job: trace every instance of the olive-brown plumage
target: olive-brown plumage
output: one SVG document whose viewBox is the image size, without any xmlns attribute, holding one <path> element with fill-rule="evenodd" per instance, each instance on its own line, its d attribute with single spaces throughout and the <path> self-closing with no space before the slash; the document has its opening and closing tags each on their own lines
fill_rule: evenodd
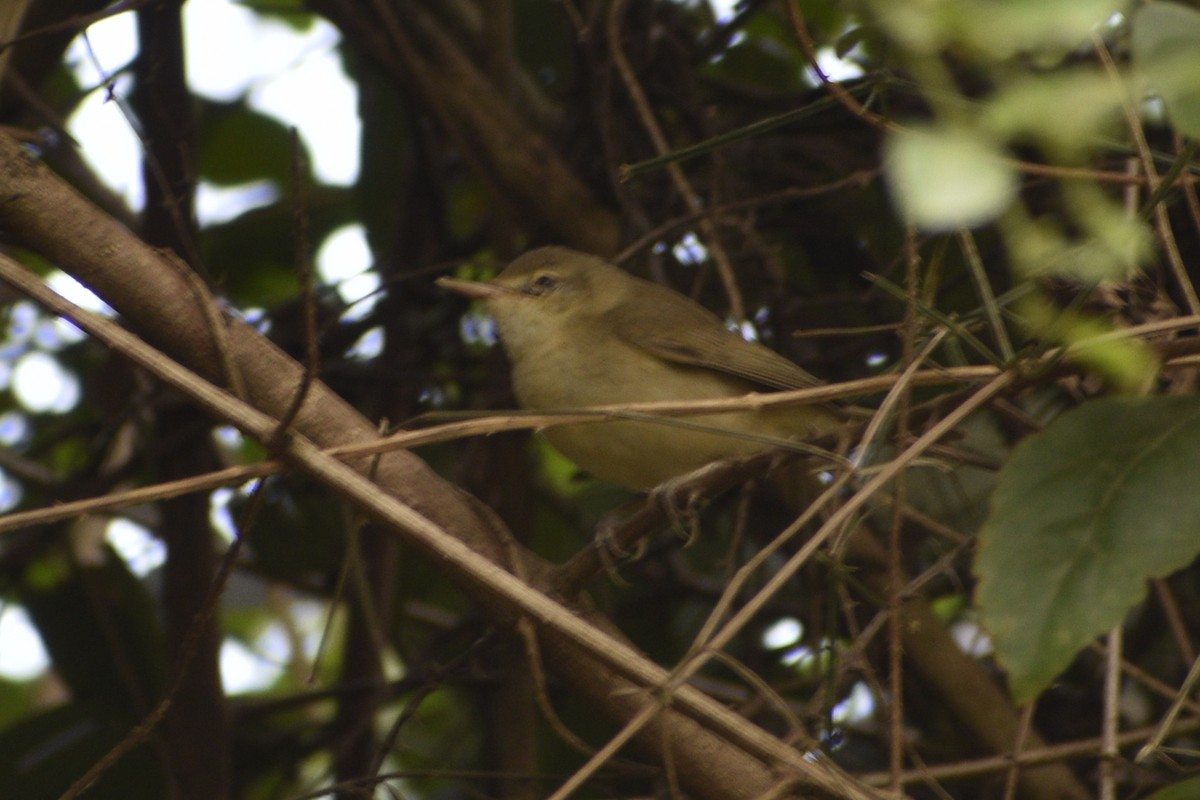
<svg viewBox="0 0 1200 800">
<path fill-rule="evenodd" d="M 522 255 L 491 282 L 481 283 L 442 279 L 439 283 L 465 295 L 483 300 L 497 323 L 499 334 L 512 363 L 514 390 L 522 407 L 533 410 L 556 410 L 647 401 L 681 401 L 737 397 L 766 389 L 799 389 L 819 382 L 798 366 L 763 345 L 748 341 L 726 329 L 719 318 L 680 293 L 631 275 L 597 257 L 558 247 L 545 247 Z M 826 407 L 802 406 L 687 417 L 689 427 L 638 421 L 611 421 L 550 427 L 544 435 L 560 452 L 600 479 L 635 489 L 645 489 L 719 459 L 752 453 L 770 447 L 761 437 L 796 440 L 815 436 L 836 428 L 839 417 Z"/>
</svg>

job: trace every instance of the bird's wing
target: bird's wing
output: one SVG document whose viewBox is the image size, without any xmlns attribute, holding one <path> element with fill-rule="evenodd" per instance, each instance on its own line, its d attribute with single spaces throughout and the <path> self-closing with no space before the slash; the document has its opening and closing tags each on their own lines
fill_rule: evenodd
<svg viewBox="0 0 1200 800">
<path fill-rule="evenodd" d="M 672 304 L 671 314 L 679 320 L 678 327 L 664 330 L 660 319 L 649 319 L 619 306 L 607 312 L 616 331 L 628 342 L 659 358 L 677 363 L 717 370 L 763 386 L 778 389 L 798 389 L 821 385 L 819 380 L 789 360 L 760 344 L 748 341 L 726 328 L 718 318 L 700 306 Z"/>
</svg>

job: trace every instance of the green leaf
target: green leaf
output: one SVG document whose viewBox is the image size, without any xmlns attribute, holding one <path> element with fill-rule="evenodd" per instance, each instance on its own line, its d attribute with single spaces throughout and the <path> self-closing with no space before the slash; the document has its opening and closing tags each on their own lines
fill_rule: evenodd
<svg viewBox="0 0 1200 800">
<path fill-rule="evenodd" d="M 85 703 L 71 703 L 30 714 L 0 732 L 0 786 L 4 787 L 4 797 L 26 800 L 55 800 L 114 746 L 129 735 L 132 720 L 115 719 L 105 711 Z M 169 796 L 161 765 L 155 753 L 155 743 L 147 741 L 113 763 L 83 795 L 90 800 L 135 800 Z"/>
<path fill-rule="evenodd" d="M 317 16 L 308 11 L 303 0 L 238 0 L 237 5 L 253 10 L 257 14 L 268 19 L 278 21 L 288 26 L 298 33 L 303 33 L 311 30 L 314 26 Z"/>
<path fill-rule="evenodd" d="M 1003 151 L 981 133 L 958 127 L 909 128 L 889 136 L 885 143 L 884 158 L 885 170 L 894 199 L 907 218 L 926 231 L 953 230 L 985 223 L 1001 213 L 1015 197 L 1017 182 L 1013 169 L 1005 162 Z"/>
<path fill-rule="evenodd" d="M 1127 4 L 1110 0 L 969 0 L 961 3 L 945 4 L 957 11 L 958 32 L 965 44 L 997 59 L 1009 58 L 1019 53 L 1030 53 L 1063 55 L 1089 42 L 1094 31 L 1116 12 L 1123 10 Z"/>
<path fill-rule="evenodd" d="M 1145 77 L 1152 90 L 1160 94 L 1175 125 L 1183 132 L 1191 136 L 1200 135 L 1200 12 L 1178 4 L 1161 2 L 1145 5 L 1133 16 L 1132 45 L 1133 64 Z"/>
<path fill-rule="evenodd" d="M 1150 795 L 1146 800 L 1192 800 L 1200 796 L 1200 777 L 1194 777 L 1173 784 L 1163 788 Z"/>
<path fill-rule="evenodd" d="M 1059 309 L 1044 298 L 1034 296 L 1023 299 L 1017 306 L 1019 316 L 1026 328 L 1041 341 L 1065 346 L 1068 360 L 1101 375 L 1113 389 L 1126 394 L 1142 394 L 1150 387 L 1158 374 L 1159 362 L 1157 355 L 1146 343 L 1138 339 L 1111 336 L 1115 329 L 1109 321 L 1069 309 Z"/>
<path fill-rule="evenodd" d="M 928 53 L 955 45 L 982 59 L 1005 60 L 1024 52 L 1047 57 L 1060 57 L 1088 42 L 1093 31 L 1125 5 L 1111 0 L 961 0 L 951 3 L 910 2 L 879 4 L 882 20 L 894 37 L 911 49 Z"/>
<path fill-rule="evenodd" d="M 1089 402 L 1068 413 L 1018 447 L 1000 473 L 990 516 L 983 528 L 975 569 L 981 580 L 976 598 L 1017 701 L 1030 701 L 1057 676 L 1088 641 L 1117 624 L 1145 594 L 1145 580 L 1166 575 L 1189 564 L 1200 551 L 1200 398 L 1190 397 L 1108 398 Z"/>
<path fill-rule="evenodd" d="M 1013 79 L 1002 85 L 985 106 L 984 123 L 990 131 L 1003 138 L 1028 140 L 1047 146 L 1064 157 L 1076 157 L 1093 149 L 1100 137 L 1111 132 L 1119 121 L 1127 90 L 1123 81 L 1089 68 L 1068 68 L 1056 74 L 1033 73 Z"/>
<path fill-rule="evenodd" d="M 219 186 L 236 186 L 269 179 L 281 188 L 291 184 L 292 162 L 291 138 L 287 126 L 273 118 L 248 108 L 243 102 L 227 103 L 206 102 L 201 105 L 198 125 L 201 134 L 198 155 L 199 176 Z"/>
<path fill-rule="evenodd" d="M 166 685 L 166 665 L 163 658 L 164 643 L 155 610 L 146 589 L 110 547 L 100 549 L 91 564 L 72 563 L 60 549 L 51 549 L 25 566 L 18 593 L 54 664 L 57 673 L 76 702 L 85 702 L 116 716 L 130 714 Z"/>
</svg>

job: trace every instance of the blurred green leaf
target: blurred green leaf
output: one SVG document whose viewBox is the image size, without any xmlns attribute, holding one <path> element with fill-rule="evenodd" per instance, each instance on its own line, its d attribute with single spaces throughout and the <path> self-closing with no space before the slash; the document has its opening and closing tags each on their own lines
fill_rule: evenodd
<svg viewBox="0 0 1200 800">
<path fill-rule="evenodd" d="M 270 179 L 284 192 L 291 182 L 291 138 L 287 127 L 275 119 L 253 110 L 242 102 L 228 104 L 208 102 L 202 104 L 197 123 L 199 129 L 197 167 L 201 178 L 221 186 L 234 186 Z"/>
<path fill-rule="evenodd" d="M 1029 74 L 1005 83 L 987 103 L 984 113 L 984 125 L 997 135 L 1009 139 L 1021 139 L 1035 142 L 1066 158 L 1095 149 L 1098 139 L 1119 121 L 1126 90 L 1123 84 L 1104 74 L 1089 68 L 1075 68 L 1054 74 Z"/>
<path fill-rule="evenodd" d="M 844 58 L 848 55 L 857 47 L 864 44 L 870 40 L 870 32 L 865 26 L 859 25 L 854 25 L 837 38 L 834 49 L 835 54 L 840 58 Z"/>
<path fill-rule="evenodd" d="M 285 201 L 268 206 L 254 209 L 228 222 L 207 227 L 202 234 L 202 255 L 223 295 L 241 307 L 270 308 L 296 297 L 299 287 L 296 259 L 296 221 Z M 307 191 L 308 239 L 314 248 L 332 231 L 355 220 L 350 190 L 338 187 L 318 186 Z"/>
<path fill-rule="evenodd" d="M 25 800 L 51 800 L 57 798 L 113 747 L 128 734 L 132 723 L 113 720 L 85 705 L 72 704 L 43 711 L 28 717 L 0 732 L 0 782 L 4 797 Z M 88 800 L 156 800 L 168 795 L 163 774 L 153 755 L 153 744 L 143 744 L 110 766 L 86 793 Z"/>
<path fill-rule="evenodd" d="M 76 701 L 92 703 L 121 717 L 143 711 L 166 684 L 164 645 L 153 607 L 143 585 L 107 545 L 98 551 L 101 563 L 84 565 L 71 561 L 62 549 L 52 548 L 25 568 L 20 596 L 60 676 Z"/>
<path fill-rule="evenodd" d="M 1148 796 L 1146 800 L 1194 800 L 1200 796 L 1200 777 L 1192 777 L 1163 788 Z"/>
<path fill-rule="evenodd" d="M 312 28 L 318 17 L 308 10 L 303 0 L 236 0 L 236 4 L 253 10 L 259 15 L 283 22 L 297 32 L 302 33 L 306 32 Z"/>
<path fill-rule="evenodd" d="M 1059 309 L 1040 296 L 1030 296 L 1019 302 L 1017 310 L 1026 327 L 1043 342 L 1064 346 L 1071 361 L 1081 364 L 1105 378 L 1116 390 L 1127 393 L 1142 393 L 1150 386 L 1159 368 L 1158 356 L 1150 347 L 1137 338 L 1112 338 L 1113 326 L 1109 321 L 1086 315 L 1076 311 Z"/>
<path fill-rule="evenodd" d="M 1014 214 L 1002 220 L 1016 270 L 1029 277 L 1059 276 L 1090 284 L 1103 280 L 1128 280 L 1149 251 L 1151 240 L 1146 226 L 1115 209 L 1106 209 L 1098 205 L 1090 206 L 1080 192 L 1064 188 L 1064 193 L 1073 204 L 1079 226 L 1087 233 L 1095 232 L 1095 237 L 1074 240 L 1067 237 L 1058 218 L 1026 219 Z"/>
<path fill-rule="evenodd" d="M 1090 257 L 1068 267 L 1068 274 L 1090 282 L 1103 279 L 1128 280 L 1140 265 L 1149 258 L 1153 247 L 1153 236 L 1148 225 L 1128 213 L 1117 200 L 1103 193 L 1096 184 L 1077 181 L 1064 183 L 1063 192 L 1072 218 L 1090 237 L 1085 243 L 1091 247 Z"/>
<path fill-rule="evenodd" d="M 1133 16 L 1132 53 L 1135 66 L 1144 75 L 1152 90 L 1160 94 L 1175 125 L 1189 136 L 1200 136 L 1200 12 L 1176 3 L 1158 2 L 1142 6 Z"/>
<path fill-rule="evenodd" d="M 749 40 L 723 50 L 719 61 L 711 67 L 712 74 L 726 79 L 757 86 L 774 91 L 800 91 L 807 87 L 801 70 L 797 68 L 797 59 L 769 40 Z"/>
<path fill-rule="evenodd" d="M 985 59 L 1002 60 L 1023 53 L 1058 56 L 1087 43 L 1095 28 L 1128 4 L 1111 0 L 966 0 L 950 3 L 901 2 L 882 5 L 878 10 L 892 35 L 915 50 L 928 53 L 954 46 L 965 47 Z"/>
<path fill-rule="evenodd" d="M 1196 476 L 1200 471 L 1200 397 L 1157 397 L 1095 399 L 1067 413 L 1017 448 L 1001 472 L 974 569 L 980 578 L 977 600 L 1018 703 L 1030 701 L 1056 677 L 1088 641 L 1116 625 L 1145 594 L 1145 582 L 1184 567 L 1200 553 L 1200 492 L 1196 492 Z"/>
<path fill-rule="evenodd" d="M 890 135 L 885 142 L 884 167 L 894 199 L 904 215 L 920 228 L 933 231 L 945 231 L 982 224 L 999 215 L 1013 200 L 1018 186 L 1014 170 L 1004 161 L 1004 152 L 982 133 L 959 127 L 925 127 L 907 129 Z"/>
<path fill-rule="evenodd" d="M 1042 55 L 1058 55 L 1088 45 L 1098 28 L 1116 13 L 1128 9 L 1129 3 L 1118 0 L 976 0 L 949 6 L 958 8 L 961 16 L 955 21 L 965 43 L 996 59 L 1008 58 L 1020 53 L 1034 53 Z"/>
<path fill-rule="evenodd" d="M 277 477 L 270 480 L 266 489 L 268 501 L 262 505 L 255 525 L 249 530 L 247 537 L 258 566 L 265 574 L 277 578 L 295 581 L 316 575 L 323 576 L 335 574 L 343 557 L 345 542 L 346 509 L 340 504 L 331 502 L 306 481 Z M 236 516 L 241 514 L 247 500 L 239 497 L 231 505 L 231 510 Z"/>
</svg>

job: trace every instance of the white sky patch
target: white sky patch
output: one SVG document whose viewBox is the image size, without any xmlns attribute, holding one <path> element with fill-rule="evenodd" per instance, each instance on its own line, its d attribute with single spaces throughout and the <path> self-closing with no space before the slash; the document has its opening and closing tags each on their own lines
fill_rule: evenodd
<svg viewBox="0 0 1200 800">
<path fill-rule="evenodd" d="M 673 254 L 681 264 L 694 265 L 702 263 L 708 259 L 708 250 L 692 232 L 684 235 L 672 249 Z"/>
<path fill-rule="evenodd" d="M 234 638 L 226 638 L 221 647 L 219 661 L 222 679 L 226 692 L 232 695 L 264 690 L 272 685 L 282 675 L 283 669 L 280 662 L 272 660 L 267 654 L 261 653 Z"/>
<path fill-rule="evenodd" d="M 735 15 L 736 7 L 741 0 L 709 0 L 710 6 L 712 7 L 714 15 L 718 22 L 723 24 L 731 20 Z"/>
<path fill-rule="evenodd" d="M 106 532 L 106 539 L 123 559 L 134 574 L 140 577 L 144 577 L 162 565 L 166 558 L 166 548 L 162 541 L 152 536 L 146 528 L 125 518 L 116 518 L 109 523 Z"/>
<path fill-rule="evenodd" d="M 229 0 L 200 0 L 184 4 L 186 67 L 190 87 L 199 95 L 227 103 L 249 93 L 250 106 L 287 124 L 296 126 L 307 147 L 317 178 L 324 183 L 348 185 L 357 178 L 359 167 L 360 122 L 357 110 L 357 88 L 346 76 L 335 50 L 340 37 L 333 25 L 319 19 L 308 32 L 300 33 L 280 21 L 263 18 Z M 101 90 L 92 92 L 68 120 L 67 127 L 96 173 L 136 211 L 144 205 L 140 163 L 141 145 L 122 109 Z M 79 36 L 68 49 L 68 62 L 81 84 L 91 89 L 126 66 L 138 52 L 134 14 L 125 12 L 90 25 L 87 34 L 90 50 Z M 116 95 L 127 97 L 131 81 L 126 74 L 115 79 Z M 204 214 L 234 216 L 233 212 L 204 207 Z"/>
<path fill-rule="evenodd" d="M 37 323 L 40 311 L 31 301 L 19 300 L 11 305 L 7 318 L 9 339 L 13 341 L 26 341 L 32 334 Z"/>
<path fill-rule="evenodd" d="M 373 260 L 363 226 L 355 224 L 342 227 L 334 231 L 322 242 L 315 256 L 316 268 L 322 280 L 334 286 L 343 300 L 348 304 L 355 304 L 352 317 L 360 318 L 371 310 L 374 304 L 371 296 L 376 295 L 380 285 L 379 276 L 370 270 Z"/>
<path fill-rule="evenodd" d="M 31 679 L 43 673 L 49 666 L 49 659 L 39 635 L 24 609 L 10 603 L 0 604 L 0 642 L 4 643 L 0 650 L 0 678 L 18 681 Z"/>
<path fill-rule="evenodd" d="M 232 220 L 251 210 L 272 204 L 281 197 L 279 188 L 270 180 L 263 180 L 239 186 L 223 187 L 203 181 L 199 182 L 196 188 L 196 216 L 202 227 L 224 223 Z"/>
<path fill-rule="evenodd" d="M 107 99 L 103 90 L 91 93 L 69 118 L 66 128 L 79 143 L 84 157 L 103 182 L 119 195 L 132 210 L 140 210 L 144 204 L 144 194 L 140 171 L 141 145 L 118 103 Z M 117 81 L 117 95 L 124 96 L 128 94 L 130 81 L 124 77 Z"/>
<path fill-rule="evenodd" d="M 57 317 L 47 323 L 46 328 L 49 336 L 53 342 L 53 348 L 57 349 L 63 346 L 80 342 L 88 336 L 72 323 L 64 318 Z"/>
<path fill-rule="evenodd" d="M 55 270 L 46 279 L 47 285 L 56 292 L 71 302 L 87 310 L 99 313 L 109 317 L 115 316 L 114 310 L 92 292 L 73 277 L 61 271 Z"/>
<path fill-rule="evenodd" d="M 730 320 L 726 325 L 747 341 L 756 342 L 760 340 L 758 329 L 752 321 L 748 320 L 744 320 L 739 322 Z"/>
<path fill-rule="evenodd" d="M 0 414 L 0 446 L 11 447 L 20 443 L 29 435 L 29 427 L 28 420 L 24 414 L 11 410 Z"/>
<path fill-rule="evenodd" d="M 466 344 L 483 344 L 490 347 L 496 345 L 498 341 L 498 335 L 495 320 L 480 307 L 473 306 L 460 318 L 460 335 Z"/>
<path fill-rule="evenodd" d="M 16 482 L 9 478 L 8 474 L 0 469 L 0 513 L 3 513 L 17 506 L 21 501 L 23 496 L 22 487 Z M 3 652 L 5 645 L 2 637 L 0 637 L 0 653 Z"/>
<path fill-rule="evenodd" d="M 950 627 L 951 634 L 957 644 L 964 653 L 975 658 L 985 658 L 993 653 L 992 641 L 986 631 L 978 624 L 969 620 L 960 620 L 953 623 Z"/>
<path fill-rule="evenodd" d="M 259 691 L 269 688 L 282 676 L 285 666 L 297 656 L 308 662 L 316 657 L 324 629 L 328 622 L 328 613 L 325 605 L 316 601 L 299 599 L 289 603 L 288 611 L 292 628 L 298 635 L 299 654 L 292 651 L 293 641 L 281 621 L 274 621 L 262 628 L 250 645 L 233 638 L 227 638 L 221 647 L 220 665 L 224 686 L 232 694 Z"/>
<path fill-rule="evenodd" d="M 357 87 L 346 78 L 336 53 L 330 48 L 311 54 L 302 62 L 273 81 L 263 84 L 251 94 L 251 105 L 287 124 L 296 126 L 312 157 L 313 169 L 319 181 L 329 184 L 350 185 L 357 179 L 360 167 L 359 152 L 361 125 L 357 108 Z"/>
<path fill-rule="evenodd" d="M 789 647 L 799 642 L 803 634 L 803 626 L 797 618 L 787 617 L 777 621 L 767 628 L 763 635 L 763 647 L 774 650 Z"/>
<path fill-rule="evenodd" d="M 79 142 L 85 158 L 104 182 L 125 199 L 132 209 L 140 209 L 144 202 L 140 173 L 140 144 L 119 104 L 108 96 L 103 88 L 91 93 L 70 117 L 66 126 L 71 135 Z M 122 13 L 93 23 L 86 31 L 86 43 L 84 35 L 77 37 L 67 49 L 66 61 L 83 87 L 94 88 L 111 79 L 136 56 L 138 47 L 135 16 L 131 13 Z M 131 84 L 129 76 L 118 76 L 114 82 L 117 97 L 127 97 Z"/>
<path fill-rule="evenodd" d="M 323 241 L 316 254 L 316 265 L 321 277 L 328 283 L 335 284 L 360 274 L 371 266 L 372 258 L 363 227 L 356 224 L 341 227 L 334 231 Z"/>
<path fill-rule="evenodd" d="M 301 633 L 300 644 L 304 658 L 310 661 L 316 657 L 326 628 L 330 623 L 328 606 L 323 602 L 311 599 L 296 599 L 290 603 L 291 622 L 295 629 Z"/>
<path fill-rule="evenodd" d="M 214 427 L 212 435 L 215 442 L 221 447 L 226 449 L 232 454 L 239 450 L 245 442 L 245 438 L 241 432 L 235 427 L 231 425 L 225 424 Z"/>
<path fill-rule="evenodd" d="M 138 42 L 135 17 L 133 13 L 126 12 L 99 20 L 88 26 L 85 33 L 73 41 L 67 50 L 66 61 L 83 85 L 89 87 L 98 85 L 132 60 L 138 52 Z"/>
<path fill-rule="evenodd" d="M 841 724 L 860 724 L 870 719 L 875 711 L 875 700 L 870 690 L 861 680 L 855 684 L 846 698 L 834 706 L 831 712 L 831 717 L 834 722 Z"/>
<path fill-rule="evenodd" d="M 817 50 L 817 62 L 821 69 L 829 80 L 836 82 L 852 80 L 863 76 L 864 72 L 860 65 L 851 58 L 839 57 L 832 47 L 822 47 Z M 808 81 L 815 85 L 819 85 L 820 81 L 812 67 L 805 67 L 805 74 Z M 848 55 L 853 54 L 853 48 Z"/>
<path fill-rule="evenodd" d="M 382 352 L 385 342 L 383 327 L 375 326 L 366 331 L 347 351 L 346 356 L 361 361 L 369 361 L 375 358 Z"/>
<path fill-rule="evenodd" d="M 46 353 L 36 351 L 25 354 L 17 363 L 12 374 L 13 391 L 23 408 L 36 413 L 64 413 L 74 408 L 80 397 L 80 386 L 76 376 L 62 368 L 58 361 Z"/>
<path fill-rule="evenodd" d="M 327 184 L 349 185 L 358 177 L 360 124 L 357 107 L 357 88 L 346 76 L 335 48 L 341 37 L 329 22 L 318 19 L 307 32 L 300 33 L 281 21 L 261 17 L 228 0 L 187 3 L 184 8 L 189 84 L 198 94 L 227 103 L 249 93 L 250 106 L 298 129 L 308 148 L 317 178 Z"/>
<path fill-rule="evenodd" d="M 790 650 L 783 655 L 780 661 L 783 665 L 792 667 L 798 670 L 810 670 L 816 663 L 817 656 L 815 652 L 810 648 L 806 646 L 800 646 Z"/>
<path fill-rule="evenodd" d="M 236 525 L 230 511 L 229 506 L 236 495 L 235 490 L 226 487 L 222 487 L 214 490 L 211 496 L 210 505 L 210 523 L 218 534 L 223 537 L 226 543 L 232 543 L 235 537 Z"/>
</svg>

